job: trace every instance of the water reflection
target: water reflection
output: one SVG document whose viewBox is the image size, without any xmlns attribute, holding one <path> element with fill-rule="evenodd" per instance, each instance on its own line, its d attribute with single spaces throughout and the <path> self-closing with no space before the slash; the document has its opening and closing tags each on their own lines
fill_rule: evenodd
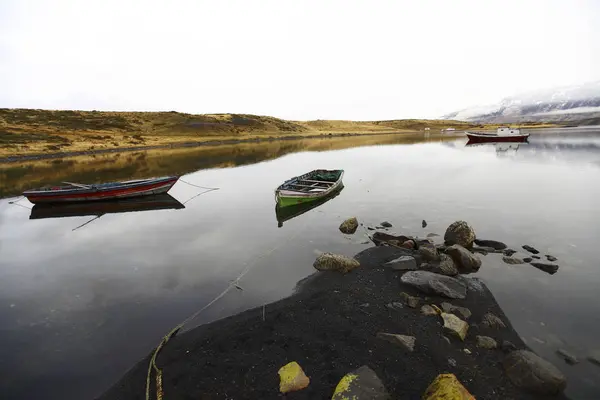
<svg viewBox="0 0 600 400">
<path fill-rule="evenodd" d="M 118 200 L 87 202 L 56 204 L 35 204 L 31 210 L 30 219 L 56 218 L 86 216 L 101 216 L 107 214 L 135 212 L 144 211 L 174 209 L 182 209 L 186 207 L 177 200 L 168 194 L 162 194 L 160 195 L 148 196 Z"/>
<path fill-rule="evenodd" d="M 284 222 L 301 215 L 331 200 L 339 195 L 345 186 L 342 183 L 339 188 L 333 192 L 329 196 L 307 203 L 303 203 L 286 207 L 282 207 L 277 203 L 275 207 L 275 212 L 278 223 L 278 227 L 282 227 Z"/>
</svg>

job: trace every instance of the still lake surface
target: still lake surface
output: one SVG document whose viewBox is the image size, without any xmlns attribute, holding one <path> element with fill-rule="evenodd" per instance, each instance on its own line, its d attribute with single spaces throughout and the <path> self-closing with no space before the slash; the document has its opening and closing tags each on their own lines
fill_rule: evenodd
<svg viewBox="0 0 600 400">
<path fill-rule="evenodd" d="M 179 181 L 169 193 L 186 208 L 108 214 L 76 230 L 94 216 L 29 219 L 31 204 L 22 199 L 19 206 L 8 203 L 16 198 L 0 198 L 0 392 L 3 399 L 83 399 L 97 397 L 154 347 L 165 333 L 223 291 L 247 266 L 252 268 L 239 282 L 244 290 L 231 291 L 198 317 L 193 325 L 203 324 L 290 295 L 298 281 L 313 273 L 312 263 L 320 250 L 352 255 L 366 248 L 366 231 L 360 230 L 354 235 L 342 235 L 337 228 L 342 220 L 354 215 L 366 226 L 375 226 L 385 219 L 393 224 L 392 232 L 423 237 L 430 232 L 442 235 L 449 223 L 463 218 L 473 226 L 478 237 L 503 241 L 524 256 L 521 246 L 527 244 L 558 258 L 559 272 L 551 276 L 529 265 L 506 265 L 498 254 L 485 255 L 479 272 L 521 336 L 532 349 L 558 366 L 569 378 L 567 393 L 576 399 L 600 397 L 600 368 L 585 360 L 591 352 L 600 349 L 600 257 L 600 128 L 550 130 L 533 134 L 528 144 L 465 147 L 466 139 L 380 137 L 310 140 L 167 152 L 153 152 L 0 165 L 0 196 L 16 196 L 24 188 L 45 182 L 109 180 L 184 172 L 183 180 L 196 185 L 221 188 L 194 198 L 201 190 Z M 274 190 L 285 179 L 315 168 L 344 168 L 344 189 L 336 198 L 280 225 L 275 215 Z M 580 363 L 570 367 L 554 353 L 563 347 L 579 357 Z M 423 218 L 429 226 L 421 228 Z"/>
</svg>

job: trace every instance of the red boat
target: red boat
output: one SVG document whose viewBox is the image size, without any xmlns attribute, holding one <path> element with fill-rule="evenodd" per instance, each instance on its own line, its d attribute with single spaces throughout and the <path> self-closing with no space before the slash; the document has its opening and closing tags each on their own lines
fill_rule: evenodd
<svg viewBox="0 0 600 400">
<path fill-rule="evenodd" d="M 84 184 L 65 182 L 65 186 L 57 186 L 46 188 L 28 190 L 22 193 L 30 202 L 35 204 L 46 203 L 79 202 L 118 199 L 160 194 L 168 192 L 172 186 L 176 183 L 179 178 L 178 176 L 170 176 L 168 177 L 152 178 L 100 184 Z"/>
<path fill-rule="evenodd" d="M 525 133 L 521 133 L 519 129 L 513 129 L 505 127 L 500 127 L 502 128 L 498 128 L 497 133 L 466 132 L 469 139 L 469 143 L 503 142 L 527 142 L 529 134 Z"/>
</svg>

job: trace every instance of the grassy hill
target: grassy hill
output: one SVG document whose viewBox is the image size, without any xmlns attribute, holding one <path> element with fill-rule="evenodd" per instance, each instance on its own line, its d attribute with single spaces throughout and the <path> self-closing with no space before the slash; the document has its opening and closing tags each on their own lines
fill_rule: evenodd
<svg viewBox="0 0 600 400">
<path fill-rule="evenodd" d="M 262 137 L 298 137 L 347 133 L 362 134 L 385 133 L 397 133 L 423 130 L 428 127 L 433 131 L 448 128 L 460 130 L 483 126 L 458 121 L 444 120 L 342 121 L 338 120 L 288 121 L 272 117 L 241 114 L 205 114 L 199 115 L 174 112 L 115 112 L 93 111 L 68 111 L 25 109 L 0 109 L 0 157 L 19 154 L 43 154 L 51 152 L 90 151 L 104 149 L 164 145 L 187 142 L 198 142 L 217 139 L 244 139 Z"/>
</svg>

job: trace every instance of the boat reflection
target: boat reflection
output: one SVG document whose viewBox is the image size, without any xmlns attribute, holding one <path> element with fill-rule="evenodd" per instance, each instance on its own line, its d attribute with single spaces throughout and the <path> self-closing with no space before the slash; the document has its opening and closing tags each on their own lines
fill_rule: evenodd
<svg viewBox="0 0 600 400">
<path fill-rule="evenodd" d="M 498 157 L 502 157 L 511 156 L 517 153 L 521 145 L 528 145 L 528 142 L 498 142 L 476 143 L 468 142 L 464 147 L 495 147 L 495 150 Z"/>
<path fill-rule="evenodd" d="M 118 200 L 88 202 L 57 204 L 37 204 L 33 206 L 29 219 L 60 218 L 66 217 L 89 216 L 101 216 L 107 214 L 157 210 L 174 209 L 182 209 L 186 207 L 173 197 L 167 194 L 148 196 Z"/>
<path fill-rule="evenodd" d="M 281 207 L 277 204 L 275 208 L 276 218 L 278 222 L 278 227 L 282 227 L 284 222 L 301 215 L 333 199 L 339 195 L 344 187 L 342 183 L 339 188 L 328 196 L 312 202 L 307 203 L 303 203 L 296 205 Z"/>
</svg>

